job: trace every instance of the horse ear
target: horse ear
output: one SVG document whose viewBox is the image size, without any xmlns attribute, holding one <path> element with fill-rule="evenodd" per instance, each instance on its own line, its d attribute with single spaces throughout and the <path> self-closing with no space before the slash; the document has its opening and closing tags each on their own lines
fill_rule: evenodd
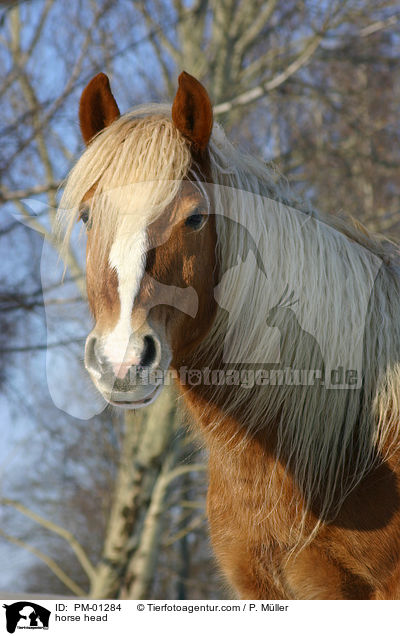
<svg viewBox="0 0 400 636">
<path fill-rule="evenodd" d="M 108 77 L 103 73 L 99 73 L 88 83 L 81 96 L 79 108 L 79 116 L 81 132 L 85 143 L 88 144 L 93 137 L 120 116 L 119 108 L 111 91 Z"/>
<path fill-rule="evenodd" d="M 198 80 L 186 72 L 182 72 L 178 79 L 179 86 L 172 107 L 172 119 L 175 125 L 182 134 L 194 144 L 195 148 L 203 151 L 206 147 L 210 138 L 213 122 L 212 106 L 210 99 L 206 90 Z"/>
</svg>

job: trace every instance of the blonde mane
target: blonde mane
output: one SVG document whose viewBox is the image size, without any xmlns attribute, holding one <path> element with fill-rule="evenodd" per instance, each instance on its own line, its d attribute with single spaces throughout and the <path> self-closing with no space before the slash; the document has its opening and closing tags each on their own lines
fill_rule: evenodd
<svg viewBox="0 0 400 636">
<path fill-rule="evenodd" d="M 400 273 L 398 250 L 391 244 L 374 238 L 359 224 L 333 216 L 324 217 L 298 203 L 282 180 L 277 180 L 276 174 L 257 160 L 239 154 L 217 127 L 210 145 L 212 176 L 215 211 L 229 210 L 229 217 L 240 223 L 240 229 L 230 234 L 223 216 L 217 217 L 218 235 L 223 269 L 230 268 L 222 296 L 222 306 L 230 315 L 220 311 L 205 346 L 211 352 L 225 350 L 229 366 L 241 369 L 247 361 L 253 366 L 266 361 L 272 369 L 276 367 L 277 353 L 272 329 L 266 327 L 266 316 L 289 289 L 298 301 L 290 310 L 295 315 L 301 338 L 296 339 L 291 332 L 281 334 L 279 359 L 295 361 L 297 369 L 312 369 L 321 351 L 326 375 L 324 385 L 296 386 L 285 384 L 252 389 L 239 387 L 231 392 L 223 410 L 225 417 L 239 412 L 244 400 L 249 407 L 246 412 L 246 429 L 253 432 L 278 422 L 278 456 L 292 473 L 308 505 L 318 502 L 320 518 L 327 519 L 334 517 L 346 496 L 361 480 L 374 464 L 388 457 L 399 444 L 400 402 Z M 329 373 L 341 367 L 358 373 L 355 386 L 329 384 Z M 237 261 L 252 250 L 249 242 L 255 241 L 265 269 L 257 266 L 254 257 L 247 267 Z M 222 422 L 215 422 L 215 428 L 221 427 Z"/>
<path fill-rule="evenodd" d="M 130 232 L 147 225 L 177 196 L 181 181 L 190 174 L 208 194 L 217 217 L 218 252 L 224 277 L 218 297 L 221 308 L 199 354 L 223 351 L 230 369 L 256 368 L 263 360 L 274 370 L 280 359 L 291 360 L 309 370 L 321 351 L 325 371 L 342 368 L 357 371 L 357 386 L 283 385 L 246 388 L 242 385 L 233 388 L 224 409 L 226 417 L 238 413 L 244 401 L 250 405 L 246 417 L 246 429 L 252 433 L 278 422 L 278 452 L 292 473 L 305 499 L 310 505 L 318 499 L 323 517 L 330 518 L 346 495 L 362 478 L 375 462 L 387 457 L 397 443 L 400 413 L 400 272 L 395 249 L 371 237 L 351 223 L 333 217 L 325 218 L 298 203 L 283 180 L 261 162 L 241 154 L 232 146 L 219 126 L 215 123 L 209 146 L 211 183 L 204 184 L 200 173 L 193 164 L 189 146 L 170 120 L 170 107 L 151 105 L 133 110 L 116 121 L 95 138 L 70 173 L 60 205 L 60 219 L 67 243 L 83 197 L 93 190 L 92 221 L 94 238 L 106 253 L 116 231 Z M 299 300 L 291 309 L 304 342 L 267 325 L 266 318 L 270 309 L 277 305 L 287 289 Z M 254 258 L 254 244 L 265 267 L 260 269 Z M 305 344 L 318 343 L 313 354 Z M 222 395 L 224 388 L 216 386 L 215 393 Z M 223 422 L 215 421 L 216 433 Z"/>
</svg>

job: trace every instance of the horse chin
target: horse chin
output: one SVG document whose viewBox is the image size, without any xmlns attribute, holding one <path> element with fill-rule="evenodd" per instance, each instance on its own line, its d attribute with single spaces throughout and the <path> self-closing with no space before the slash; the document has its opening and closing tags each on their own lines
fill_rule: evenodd
<svg viewBox="0 0 400 636">
<path fill-rule="evenodd" d="M 110 395 L 103 395 L 108 403 L 119 408 L 130 410 L 136 410 L 148 406 L 155 401 L 162 391 L 163 386 L 162 384 L 154 387 L 151 387 L 149 392 L 146 395 L 138 397 L 137 392 L 122 392 L 118 393 L 114 392 Z"/>
</svg>

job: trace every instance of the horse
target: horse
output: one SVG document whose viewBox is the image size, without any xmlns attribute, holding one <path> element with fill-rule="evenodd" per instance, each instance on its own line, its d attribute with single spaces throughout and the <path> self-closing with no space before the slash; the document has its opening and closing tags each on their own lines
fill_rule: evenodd
<svg viewBox="0 0 400 636">
<path fill-rule="evenodd" d="M 400 272 L 398 250 L 392 242 L 373 236 L 356 221 L 336 215 L 323 215 L 298 199 L 273 167 L 236 149 L 214 119 L 210 98 L 203 84 L 183 71 L 172 106 L 157 104 L 143 105 L 121 115 L 106 75 L 97 74 L 82 92 L 79 109 L 80 128 L 87 147 L 67 178 L 58 216 L 65 246 L 78 219 L 85 225 L 87 236 L 86 271 L 88 301 L 95 324 L 85 343 L 85 366 L 95 386 L 112 406 L 134 410 L 152 403 L 162 390 L 164 374 L 174 370 L 178 388 L 209 451 L 207 509 L 213 553 L 234 594 L 245 599 L 400 599 L 400 502 L 399 491 L 400 355 Z"/>
</svg>

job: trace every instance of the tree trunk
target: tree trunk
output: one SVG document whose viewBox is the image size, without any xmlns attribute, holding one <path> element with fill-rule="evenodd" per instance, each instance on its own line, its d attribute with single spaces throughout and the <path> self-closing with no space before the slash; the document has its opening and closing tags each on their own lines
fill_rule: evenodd
<svg viewBox="0 0 400 636">
<path fill-rule="evenodd" d="M 160 533 L 160 512 L 165 490 L 160 480 L 172 466 L 175 456 L 173 441 L 178 424 L 178 420 L 175 391 L 167 386 L 153 405 L 139 411 L 127 411 L 125 417 L 125 430 L 120 462 L 115 487 L 115 492 L 107 530 L 102 558 L 97 568 L 97 575 L 90 591 L 91 598 L 141 598 L 152 582 L 156 560 L 156 550 Z"/>
</svg>

